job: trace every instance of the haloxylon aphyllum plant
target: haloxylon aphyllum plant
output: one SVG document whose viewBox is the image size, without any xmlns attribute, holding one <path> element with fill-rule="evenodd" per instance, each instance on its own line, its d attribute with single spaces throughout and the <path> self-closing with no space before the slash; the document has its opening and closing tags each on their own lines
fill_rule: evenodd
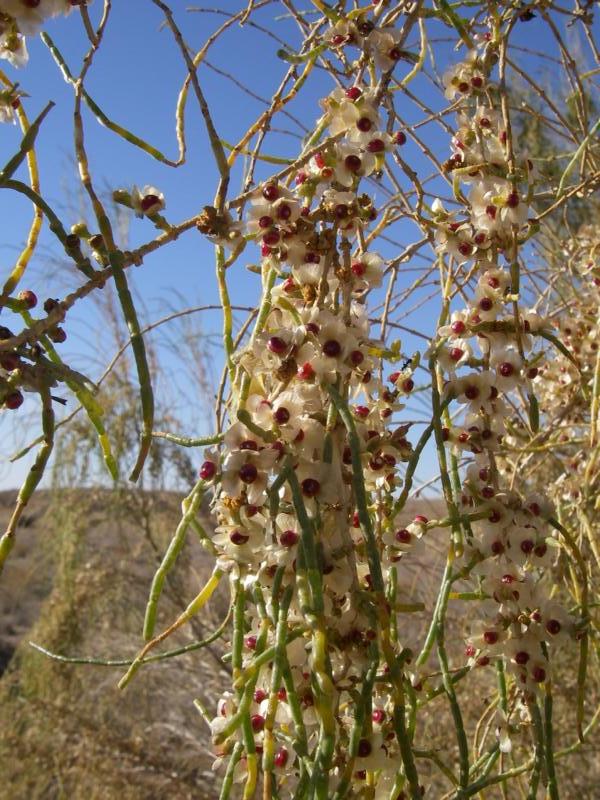
<svg viewBox="0 0 600 800">
<path fill-rule="evenodd" d="M 5 409 L 17 409 L 26 390 L 39 392 L 43 408 L 41 449 L 0 547 L 2 563 L 13 544 L 20 515 L 50 456 L 55 425 L 52 388 L 62 381 L 72 390 L 96 429 L 109 471 L 116 469 L 94 384 L 62 363 L 53 345 L 66 337 L 60 324 L 72 305 L 114 278 L 140 378 L 143 419 L 140 454 L 131 477 L 139 477 L 154 435 L 206 449 L 199 459 L 199 480 L 183 503 L 183 516 L 152 583 L 144 627 L 146 643 L 119 684 L 125 688 L 153 649 L 204 607 L 221 581 L 229 582 L 231 614 L 216 634 L 229 642 L 232 679 L 214 709 L 200 708 L 210 728 L 221 797 L 398 800 L 402 798 L 559 797 L 560 767 L 593 733 L 597 658 L 595 605 L 600 379 L 598 319 L 600 237 L 582 211 L 582 202 L 593 208 L 600 162 L 593 90 L 600 65 L 591 4 L 410 2 L 351 5 L 257 3 L 231 13 L 195 54 L 167 4 L 155 0 L 189 70 L 177 103 L 177 162 L 110 119 L 85 90 L 85 79 L 109 23 L 111 3 L 105 0 L 95 29 L 85 3 L 0 1 L 3 55 L 19 66 L 26 58 L 25 41 L 48 17 L 78 5 L 91 47 L 76 77 L 48 33 L 41 36 L 75 93 L 75 153 L 95 222 L 65 227 L 39 192 L 35 140 L 47 110 L 29 126 L 18 85 L 3 74 L 2 119 L 21 123 L 24 143 L 0 174 L 0 184 L 31 199 L 36 211 L 27 247 L 5 284 L 1 302 L 26 321 L 21 333 L 2 328 L 1 389 Z M 217 398 L 215 435 L 196 440 L 153 431 L 153 396 L 143 339 L 125 270 L 193 228 L 214 245 L 223 321 L 224 372 Z M 110 130 L 168 167 L 185 163 L 184 109 L 191 91 L 199 104 L 219 178 L 214 201 L 192 219 L 172 225 L 163 192 L 155 186 L 117 188 L 112 199 L 159 229 L 156 238 L 132 251 L 122 250 L 89 173 L 81 112 L 82 102 Z M 235 25 L 264 24 L 263 6 L 274 24 L 295 25 L 298 42 L 277 51 L 285 73 L 266 108 L 232 146 L 221 139 L 197 72 L 209 49 Z M 34 292 L 18 290 L 44 216 L 82 276 L 82 284 L 64 299 L 45 301 L 45 318 L 33 318 Z M 214 573 L 181 616 L 157 636 L 156 621 L 161 589 L 192 527 L 215 558 Z M 261 279 L 248 322 L 236 333 L 230 292 L 244 263 Z M 527 30 L 535 30 L 569 91 L 559 98 L 531 78 L 539 54 L 527 47 Z M 437 517 L 429 519 L 413 501 L 417 470 L 436 456 Z M 280 142 L 273 120 L 281 118 L 305 128 L 297 150 L 286 158 L 263 152 L 265 142 Z M 198 511 L 208 495 L 215 525 L 210 535 L 199 526 Z M 546 153 L 527 152 L 532 128 L 545 130 Z M 300 99 L 308 82 L 320 89 L 321 111 Z M 240 194 L 228 196 L 240 158 L 247 158 Z M 578 31 L 579 65 L 571 56 L 566 28 Z M 27 159 L 29 183 L 12 177 Z M 446 565 L 439 570 L 434 554 L 442 549 Z M 388 334 L 403 329 L 408 346 Z M 526 99 L 536 89 L 541 110 Z"/>
</svg>

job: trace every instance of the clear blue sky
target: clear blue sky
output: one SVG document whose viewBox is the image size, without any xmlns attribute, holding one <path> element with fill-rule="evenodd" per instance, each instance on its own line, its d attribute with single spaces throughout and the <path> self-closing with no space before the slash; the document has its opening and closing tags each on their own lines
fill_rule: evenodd
<svg viewBox="0 0 600 800">
<path fill-rule="evenodd" d="M 187 69 L 170 33 L 162 27 L 163 16 L 150 2 L 115 2 L 103 45 L 86 82 L 87 90 L 107 114 L 173 158 L 177 156 L 174 122 L 175 102 Z M 86 110 L 85 131 L 91 169 L 99 190 L 148 184 L 156 184 L 166 195 L 168 220 L 176 222 L 193 215 L 213 198 L 217 179 L 202 119 L 191 95 L 186 116 L 188 155 L 186 165 L 175 170 L 160 164 L 100 126 Z M 57 104 L 44 123 L 38 142 L 43 193 L 67 225 L 78 220 L 82 201 L 73 160 L 72 127 L 73 91 L 64 81 L 47 48 L 39 39 L 29 40 L 30 64 L 18 73 L 7 66 L 7 71 L 30 96 L 25 107 L 33 119 L 50 98 Z M 212 248 L 193 231 L 146 260 L 142 268 L 127 273 L 139 299 L 143 322 L 152 322 L 174 308 L 218 303 Z M 208 62 L 242 80 L 256 94 L 269 100 L 287 66 L 276 55 L 278 44 L 254 28 L 235 25 L 208 55 Z M 66 325 L 70 340 L 60 349 L 70 363 L 97 378 L 115 350 L 104 320 L 88 305 L 71 313 Z M 221 138 L 234 142 L 265 107 L 205 65 L 198 72 Z M 67 264 L 46 225 L 40 249 L 22 286 L 33 289 L 41 298 L 58 295 L 79 283 L 79 275 Z M 186 432 L 191 435 L 210 431 L 204 405 L 187 381 L 181 364 L 157 337 L 153 338 L 166 369 L 164 380 L 173 382 Z M 6 275 L 27 234 L 31 213 L 28 204 L 11 192 L 0 192 L 0 270 Z M 47 28 L 73 70 L 77 70 L 86 42 L 77 12 L 50 23 Z M 190 45 L 194 50 L 226 19 L 222 15 L 186 12 L 190 4 L 176 0 L 171 5 Z M 292 110 L 310 130 L 319 114 L 318 99 L 330 90 L 328 79 L 323 73 L 323 81 L 308 82 Z M 271 28 L 293 46 L 299 42 L 295 25 L 281 5 L 273 4 L 250 18 Z M 281 156 L 292 156 L 298 151 L 302 131 L 293 121 L 281 116 L 277 125 L 287 130 L 271 134 L 265 151 Z M 229 277 L 234 304 L 254 305 L 260 279 L 238 265 Z M 523 43 L 530 43 L 535 32 L 534 46 L 542 50 L 550 44 L 542 26 L 529 24 L 516 33 Z M 19 128 L 5 125 L 0 128 L 0 146 L 6 155 L 14 152 L 20 140 Z M 147 220 L 132 220 L 129 247 L 150 239 L 154 230 Z M 0 486 L 7 487 L 20 483 L 26 463 L 0 467 Z M 417 148 L 408 144 L 401 154 L 422 176 L 429 171 Z M 438 308 L 430 302 L 419 313 L 419 328 L 432 333 Z M 439 109 L 441 101 L 426 81 L 419 79 L 412 86 L 413 91 Z M 8 453 L 16 417 L 0 414 L 0 430 Z M 447 156 L 449 146 L 439 131 L 432 130 L 429 143 L 441 160 Z M 220 330 L 220 314 L 203 315 L 203 330 L 208 337 Z M 456 59 L 447 44 L 437 44 L 438 68 Z M 416 231 L 405 226 L 392 233 L 404 245 L 418 238 Z M 219 9 L 237 12 L 240 2 L 218 2 Z M 423 345 L 403 336 L 407 353 Z M 428 454 L 421 474 L 432 475 L 433 462 Z M 409 285 L 417 275 L 406 271 L 399 288 Z M 381 243 L 380 252 L 393 256 L 398 248 Z M 407 121 L 419 118 L 407 104 Z M 243 257 L 247 262 L 256 256 L 249 247 Z M 233 178 L 233 194 L 239 185 L 239 174 Z M 97 16 L 100 4 L 94 3 L 91 14 Z M 17 331 L 21 325 L 6 319 Z"/>
</svg>

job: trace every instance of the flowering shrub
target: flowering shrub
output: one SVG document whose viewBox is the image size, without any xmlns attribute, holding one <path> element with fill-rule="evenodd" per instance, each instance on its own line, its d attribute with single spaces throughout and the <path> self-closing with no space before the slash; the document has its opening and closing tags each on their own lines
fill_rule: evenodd
<svg viewBox="0 0 600 800">
<path fill-rule="evenodd" d="M 143 430 L 134 481 L 142 470 L 153 433 L 153 402 L 143 338 L 126 279 L 126 268 L 193 227 L 214 244 L 223 318 L 226 399 L 218 403 L 218 433 L 195 445 L 208 445 L 179 527 L 154 578 L 143 629 L 147 642 L 119 684 L 126 687 L 152 649 L 199 612 L 224 577 L 231 587 L 231 683 L 213 710 L 202 709 L 210 728 L 224 799 L 240 790 L 245 798 L 368 798 L 473 797 L 486 787 L 526 778 L 529 796 L 559 797 L 553 729 L 553 693 L 574 680 L 575 732 L 560 755 L 577 750 L 591 726 L 585 700 L 589 640 L 595 635 L 590 593 L 598 551 L 595 534 L 600 378 L 597 327 L 599 273 L 595 227 L 552 231 L 558 213 L 596 187 L 598 154 L 584 85 L 562 39 L 560 14 L 584 30 L 595 59 L 592 11 L 579 2 L 568 12 L 549 3 L 375 3 L 349 10 L 316 2 L 314 18 L 284 3 L 304 36 L 300 47 L 278 52 L 289 69 L 272 103 L 233 147 L 221 141 L 196 73 L 204 52 L 191 56 L 168 6 L 154 0 L 180 46 L 220 175 L 215 201 L 192 220 L 173 226 L 162 191 L 151 185 L 115 190 L 114 201 L 157 226 L 158 237 L 132 253 L 118 248 L 108 215 L 89 177 L 80 110 L 82 99 L 105 125 L 106 117 L 89 97 L 82 82 L 103 37 L 111 3 L 94 31 L 85 3 L 1 1 L 3 54 L 16 66 L 26 61 L 25 40 L 48 18 L 78 5 L 92 46 L 75 89 L 75 152 L 99 233 L 78 222 L 68 232 L 37 191 L 34 142 L 44 114 L 29 126 L 17 85 L 2 75 L 4 122 L 17 118 L 24 131 L 23 146 L 2 171 L 2 185 L 30 198 L 37 210 L 28 248 L 6 283 L 2 300 L 26 321 L 22 334 L 2 328 L 1 389 L 6 413 L 21 405 L 24 390 L 39 392 L 43 408 L 43 443 L 0 547 L 2 562 L 12 546 L 19 517 L 50 455 L 55 424 L 50 388 L 62 381 L 73 391 L 95 425 L 109 470 L 115 467 L 92 384 L 62 364 L 54 346 L 66 337 L 60 323 L 73 304 L 113 278 L 129 328 L 142 390 Z M 545 92 L 551 129 L 571 141 L 572 152 L 557 186 L 524 148 L 506 71 L 522 74 L 511 39 L 522 24 L 536 22 L 555 41 L 573 92 L 569 122 Z M 216 558 L 214 574 L 180 618 L 158 636 L 155 631 L 160 590 L 206 493 L 217 525 L 204 542 Z M 15 293 L 33 250 L 42 214 L 87 282 L 66 299 L 46 301 L 40 321 L 29 314 L 38 301 L 31 290 Z M 262 144 L 274 116 L 293 102 L 307 80 L 319 80 L 318 66 L 333 78 L 334 88 L 325 85 L 320 117 L 290 160 L 263 155 Z M 249 248 L 260 261 L 261 290 L 251 333 L 234 341 L 228 277 Z M 426 279 L 436 287 L 427 312 L 439 316 L 420 353 L 409 354 L 387 331 L 400 323 L 407 301 Z M 433 442 L 445 512 L 436 520 L 408 510 L 415 472 Z M 442 540 L 447 562 L 433 607 L 405 572 Z M 440 697 L 451 711 L 442 751 L 425 747 L 419 729 Z M 465 708 L 471 691 L 496 694 L 476 731 L 473 757 Z M 433 254 L 422 277 L 404 292 L 396 288 L 404 263 Z M 464 604 L 464 648 L 446 639 L 450 603 Z M 241 194 L 227 199 L 233 166 L 241 153 L 252 157 Z M 421 237 L 390 256 L 388 238 L 403 221 Z M 425 427 L 416 437 L 406 411 L 417 394 L 426 406 Z M 154 157 L 172 164 L 146 142 L 112 123 L 111 129 Z M 430 46 L 432 67 L 447 60 L 444 76 L 425 84 Z M 425 116 L 409 124 L 401 108 L 409 99 Z M 435 122 L 444 135 L 432 145 L 419 129 Z M 411 166 L 412 146 L 427 162 L 431 177 Z M 11 177 L 25 157 L 29 160 L 30 184 Z M 256 179 L 260 159 L 284 168 Z M 456 53 L 438 43 L 438 30 L 458 41 Z M 63 56 L 46 33 L 44 39 L 64 73 Z M 445 104 L 436 112 L 425 98 L 434 90 Z M 244 24 L 254 12 L 253 5 L 229 18 Z M 565 652 L 574 678 L 555 666 Z M 383 303 L 379 321 L 370 317 L 377 302 Z"/>
</svg>

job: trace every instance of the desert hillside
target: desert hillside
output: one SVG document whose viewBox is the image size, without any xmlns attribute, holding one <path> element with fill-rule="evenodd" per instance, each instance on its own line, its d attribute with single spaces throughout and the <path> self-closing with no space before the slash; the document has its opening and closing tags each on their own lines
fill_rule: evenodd
<svg viewBox="0 0 600 800">
<path fill-rule="evenodd" d="M 128 493 L 109 505 L 104 495 L 89 492 L 37 493 L 18 532 L 17 543 L 0 582 L 0 656 L 5 673 L 0 681 L 0 761 L 3 770 L 0 797 L 15 800 L 91 799 L 213 798 L 211 763 L 205 723 L 191 702 L 197 696 L 211 708 L 228 678 L 217 644 L 189 655 L 146 666 L 125 693 L 115 687 L 123 669 L 55 663 L 29 647 L 29 639 L 61 654 L 120 659 L 133 656 L 141 641 L 140 633 L 151 573 L 178 518 L 180 497 L 165 493 L 158 496 Z M 182 569 L 166 584 L 158 625 L 172 621 L 211 571 L 210 559 L 194 541 L 182 553 Z M 209 610 L 171 642 L 176 645 L 207 637 L 228 612 L 224 596 L 215 598 Z M 15 494 L 2 493 L 0 501 L 4 524 Z"/>
</svg>

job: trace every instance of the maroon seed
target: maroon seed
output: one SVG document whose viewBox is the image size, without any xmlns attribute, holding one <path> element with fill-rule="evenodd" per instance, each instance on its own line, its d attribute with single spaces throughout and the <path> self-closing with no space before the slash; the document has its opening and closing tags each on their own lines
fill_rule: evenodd
<svg viewBox="0 0 600 800">
<path fill-rule="evenodd" d="M 5 407 L 11 410 L 15 410 L 19 408 L 22 404 L 24 400 L 23 395 L 20 391 L 17 390 L 7 395 L 4 399 L 4 403 Z"/>
<path fill-rule="evenodd" d="M 383 140 L 379 139 L 374 139 L 369 142 L 367 146 L 367 150 L 372 153 L 377 153 L 385 151 L 385 144 Z"/>
<path fill-rule="evenodd" d="M 288 409 L 284 407 L 280 407 L 274 412 L 273 416 L 277 424 L 281 425 L 285 424 L 289 421 L 290 417 L 290 413 Z"/>
<path fill-rule="evenodd" d="M 256 714 L 251 716 L 251 725 L 254 732 L 259 732 L 263 730 L 265 722 L 265 718 L 260 714 Z"/>
<path fill-rule="evenodd" d="M 546 677 L 546 671 L 541 667 L 535 667 L 532 672 L 533 680 L 537 683 L 541 683 L 545 681 Z"/>
<path fill-rule="evenodd" d="M 262 190 L 263 197 L 267 200 L 271 202 L 277 200 L 279 196 L 279 192 L 278 187 L 274 184 L 266 184 Z"/>
<path fill-rule="evenodd" d="M 363 738 L 359 742 L 357 751 L 357 755 L 362 758 L 369 756 L 372 751 L 372 746 L 368 739 Z"/>
<path fill-rule="evenodd" d="M 199 475 L 201 479 L 205 480 L 209 480 L 213 478 L 216 473 L 216 466 L 214 462 L 210 461 L 205 461 L 201 466 L 199 471 Z"/>
<path fill-rule="evenodd" d="M 525 651 L 520 651 L 516 653 L 514 658 L 516 663 L 522 666 L 528 662 L 530 658 L 529 654 Z"/>
<path fill-rule="evenodd" d="M 299 538 L 298 534 L 292 530 L 285 530 L 281 535 L 279 540 L 281 545 L 285 547 L 290 547 L 294 546 L 297 542 Z"/>
<path fill-rule="evenodd" d="M 140 204 L 142 211 L 147 212 L 157 205 L 160 206 L 161 202 L 159 196 L 152 194 L 148 194 L 143 197 Z"/>
<path fill-rule="evenodd" d="M 240 469 L 238 474 L 241 481 L 247 484 L 253 483 L 257 479 L 258 475 L 258 471 L 255 465 L 248 463 L 243 465 Z"/>
<path fill-rule="evenodd" d="M 357 173 L 360 169 L 362 165 L 361 159 L 357 155 L 351 154 L 345 157 L 344 163 L 346 167 L 350 172 Z"/>
<path fill-rule="evenodd" d="M 315 497 L 319 493 L 320 489 L 320 484 L 316 479 L 308 478 L 303 480 L 301 485 L 302 487 L 303 494 L 308 497 Z"/>
<path fill-rule="evenodd" d="M 342 349 L 340 343 L 335 340 L 329 340 L 324 343 L 322 348 L 322 352 L 327 356 L 333 358 L 337 358 L 340 354 Z"/>
<path fill-rule="evenodd" d="M 32 309 L 36 306 L 38 302 L 37 297 L 33 291 L 29 290 L 24 290 L 18 293 L 18 300 L 24 303 L 28 309 Z"/>
<path fill-rule="evenodd" d="M 269 339 L 267 345 L 268 349 L 275 354 L 279 355 L 285 352 L 288 346 L 284 340 L 279 337 L 274 336 Z"/>
</svg>

